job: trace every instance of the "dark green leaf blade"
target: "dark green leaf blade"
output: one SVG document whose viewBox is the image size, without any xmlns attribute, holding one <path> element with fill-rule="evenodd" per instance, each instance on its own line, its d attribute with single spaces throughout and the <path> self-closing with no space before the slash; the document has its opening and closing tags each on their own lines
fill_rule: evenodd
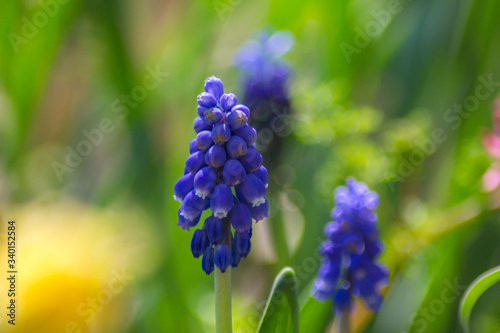
<svg viewBox="0 0 500 333">
<path fill-rule="evenodd" d="M 274 282 L 266 308 L 262 316 L 257 333 L 272 333 L 276 332 L 291 333 L 297 333 L 298 331 L 299 312 L 298 297 L 298 286 L 294 270 L 286 266 L 277 276 Z"/>
<path fill-rule="evenodd" d="M 299 332 L 320 333 L 324 332 L 326 325 L 332 320 L 333 316 L 333 312 L 332 305 L 331 301 L 321 303 L 312 297 L 309 297 L 304 305 L 300 311 Z"/>
<path fill-rule="evenodd" d="M 474 306 L 479 298 L 485 291 L 496 283 L 500 281 L 500 265 L 480 275 L 476 280 L 474 280 L 466 291 L 461 301 L 460 309 L 459 314 L 461 324 L 465 332 L 470 332 L 469 323 L 472 310 Z"/>
</svg>

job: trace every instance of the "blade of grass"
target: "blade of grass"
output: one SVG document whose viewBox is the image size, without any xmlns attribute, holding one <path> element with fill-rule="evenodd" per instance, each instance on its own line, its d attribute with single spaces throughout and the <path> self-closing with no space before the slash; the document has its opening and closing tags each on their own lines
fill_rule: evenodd
<svg viewBox="0 0 500 333">
<path fill-rule="evenodd" d="M 475 279 L 466 291 L 462 299 L 459 312 L 460 322 L 465 332 L 469 333 L 470 331 L 469 325 L 470 321 L 470 317 L 474 306 L 478 300 L 481 295 L 489 288 L 495 284 L 500 281 L 500 265 L 480 275 L 476 280 Z"/>
</svg>

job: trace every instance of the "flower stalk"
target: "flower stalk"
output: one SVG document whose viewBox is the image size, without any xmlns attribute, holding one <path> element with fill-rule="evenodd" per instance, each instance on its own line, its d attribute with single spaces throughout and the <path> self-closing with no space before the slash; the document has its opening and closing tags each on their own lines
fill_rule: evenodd
<svg viewBox="0 0 500 333">
<path fill-rule="evenodd" d="M 351 333 L 349 316 L 350 312 L 348 308 L 347 310 L 343 311 L 340 313 L 339 314 L 339 325 L 338 332 L 341 333 Z"/>
<path fill-rule="evenodd" d="M 231 266 L 229 266 L 224 273 L 217 267 L 215 269 L 215 298 L 216 320 L 216 333 L 232 333 L 232 322 L 231 299 Z M 223 243 L 231 247 L 230 220 L 229 218 L 223 218 L 223 225 L 225 237 Z"/>
</svg>

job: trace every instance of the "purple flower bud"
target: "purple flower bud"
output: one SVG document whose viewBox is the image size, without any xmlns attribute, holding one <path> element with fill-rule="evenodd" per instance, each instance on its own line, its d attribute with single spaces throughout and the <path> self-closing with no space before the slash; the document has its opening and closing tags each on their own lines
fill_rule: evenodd
<svg viewBox="0 0 500 333">
<path fill-rule="evenodd" d="M 376 222 L 370 222 L 364 221 L 364 223 L 362 223 L 358 226 L 359 230 L 363 235 L 365 239 L 365 241 L 375 241 L 379 239 L 379 234 Z"/>
<path fill-rule="evenodd" d="M 186 167 L 189 172 L 193 174 L 194 174 L 203 167 L 205 166 L 205 154 L 206 153 L 199 151 L 190 155 L 186 160 Z"/>
<path fill-rule="evenodd" d="M 232 241 L 231 248 L 231 265 L 233 268 L 237 267 L 241 260 L 241 256 L 236 252 L 234 241 Z"/>
<path fill-rule="evenodd" d="M 196 217 L 192 220 L 189 220 L 184 217 L 185 216 L 180 215 L 180 211 L 178 214 L 178 220 L 177 225 L 181 227 L 182 229 L 186 230 L 190 230 L 191 227 L 195 227 L 199 222 L 201 215 L 201 213 Z"/>
<path fill-rule="evenodd" d="M 210 196 L 212 192 L 216 185 L 216 173 L 214 169 L 209 167 L 204 167 L 197 172 L 194 178 L 194 186 L 195 194 L 203 199 Z"/>
<path fill-rule="evenodd" d="M 224 273 L 231 263 L 231 252 L 230 247 L 226 244 L 223 244 L 216 246 L 215 250 L 214 259 L 214 264 L 219 268 L 222 273 Z"/>
<path fill-rule="evenodd" d="M 266 201 L 265 194 L 266 190 L 265 185 L 261 182 L 259 178 L 251 174 L 247 174 L 246 180 L 241 184 L 237 186 L 244 200 L 248 203 L 255 207 L 265 203 Z"/>
<path fill-rule="evenodd" d="M 235 250 L 240 256 L 246 258 L 250 251 L 251 245 L 250 237 L 251 237 L 250 233 L 248 232 L 242 232 L 236 231 L 234 237 Z"/>
<path fill-rule="evenodd" d="M 202 117 L 198 117 L 194 119 L 193 123 L 193 127 L 196 133 L 198 133 L 203 130 L 206 130 L 211 128 L 211 126 L 206 123 Z"/>
<path fill-rule="evenodd" d="M 376 223 L 376 214 L 372 211 L 378 206 L 378 197 L 374 192 L 370 192 L 366 185 L 362 183 L 357 183 L 354 179 L 350 179 L 346 182 L 346 186 L 338 187 L 335 192 L 335 207 L 332 213 L 335 222 L 328 223 L 324 230 L 328 239 L 322 246 L 320 252 L 324 260 L 315 283 L 315 295 L 318 299 L 333 298 L 337 311 L 344 311 L 350 308 L 353 296 L 361 297 L 372 311 L 379 311 L 382 301 L 382 297 L 380 293 L 380 287 L 387 282 L 389 274 L 387 268 L 375 262 L 376 257 L 380 254 L 383 245 L 379 239 Z M 339 282 L 340 264 L 346 271 Z M 341 289 L 332 295 L 333 286 L 342 285 Z M 330 273 L 325 267 L 332 268 Z"/>
<path fill-rule="evenodd" d="M 203 210 L 207 208 L 206 202 L 207 204 L 208 199 L 202 198 L 196 195 L 195 191 L 193 190 L 187 194 L 183 202 L 186 205 L 195 208 L 199 210 Z"/>
<path fill-rule="evenodd" d="M 369 259 L 373 260 L 383 251 L 384 247 L 383 243 L 381 241 L 375 240 L 377 241 L 372 241 L 365 243 L 365 246 L 364 253 Z"/>
<path fill-rule="evenodd" d="M 223 86 L 221 79 L 214 76 L 211 76 L 205 80 L 204 88 L 206 92 L 212 95 L 218 100 L 220 99 L 224 91 Z"/>
<path fill-rule="evenodd" d="M 343 233 L 340 227 L 341 225 L 340 223 L 336 222 L 330 222 L 325 226 L 324 231 L 324 232 L 328 239 L 334 243 L 339 243 L 343 237 Z"/>
<path fill-rule="evenodd" d="M 260 168 L 253 172 L 253 174 L 259 178 L 266 186 L 267 189 L 268 183 L 268 179 L 269 177 L 267 169 L 263 166 L 260 167 Z"/>
<path fill-rule="evenodd" d="M 343 239 L 341 243 L 345 250 L 350 253 L 356 254 L 360 254 L 363 252 L 364 248 L 364 244 L 363 239 L 360 235 L 356 234 L 346 234 Z"/>
<path fill-rule="evenodd" d="M 349 290 L 347 289 L 342 288 L 337 291 L 337 292 L 334 298 L 335 310 L 338 312 L 340 312 L 348 310 L 351 308 L 351 294 Z"/>
<path fill-rule="evenodd" d="M 232 158 L 239 158 L 243 156 L 247 153 L 247 147 L 244 141 L 239 136 L 235 136 L 233 135 L 227 143 L 226 146 L 227 151 L 228 155 Z"/>
<path fill-rule="evenodd" d="M 340 265 L 331 261 L 324 260 L 321 265 L 317 278 L 314 283 L 313 288 L 313 294 L 315 298 L 321 301 L 325 301 L 334 297 L 337 288 L 336 287 L 337 283 L 340 273 Z"/>
<path fill-rule="evenodd" d="M 227 142 L 231 137 L 231 133 L 229 128 L 226 124 L 222 123 L 222 124 L 215 125 L 212 130 L 212 138 L 215 143 L 219 145 L 221 145 Z"/>
<path fill-rule="evenodd" d="M 230 186 L 234 186 L 239 184 L 243 182 L 246 178 L 246 172 L 242 164 L 238 160 L 234 159 L 229 159 L 225 164 L 223 170 L 223 180 L 226 185 Z"/>
<path fill-rule="evenodd" d="M 194 233 L 192 238 L 191 245 L 191 250 L 194 257 L 195 258 L 197 258 L 201 256 L 206 250 L 210 244 L 206 233 L 205 230 L 201 229 L 197 229 Z"/>
<path fill-rule="evenodd" d="M 262 166 L 263 160 L 262 155 L 259 153 L 253 148 L 247 148 L 247 153 L 239 159 L 242 164 L 247 172 L 248 173 L 252 173 L 256 171 Z"/>
<path fill-rule="evenodd" d="M 281 31 L 270 35 L 266 32 L 259 34 L 256 40 L 250 40 L 241 47 L 236 54 L 235 62 L 240 71 L 240 80 L 244 93 L 245 99 L 250 105 L 263 104 L 267 106 L 271 102 L 279 106 L 280 104 L 287 103 L 290 80 L 292 72 L 291 66 L 281 57 L 289 51 L 293 44 L 293 37 L 291 33 Z"/>
<path fill-rule="evenodd" d="M 198 95 L 197 100 L 198 104 L 203 107 L 207 108 L 211 108 L 217 105 L 217 101 L 215 97 L 211 94 L 206 92 L 202 92 L 202 93 Z"/>
<path fill-rule="evenodd" d="M 200 215 L 205 208 L 207 199 L 204 199 L 197 196 L 194 191 L 190 191 L 186 196 L 178 213 L 185 218 L 192 221 L 193 220 Z"/>
<path fill-rule="evenodd" d="M 210 200 L 210 207 L 212 211 L 214 216 L 221 219 L 227 216 L 227 215 L 231 210 L 233 206 L 233 195 L 230 187 L 229 186 L 222 184 L 217 185 L 212 193 L 212 196 Z"/>
<path fill-rule="evenodd" d="M 370 192 L 365 196 L 364 200 L 364 204 L 367 209 L 371 210 L 375 210 L 378 206 L 379 202 L 379 198 L 377 194 L 374 192 Z"/>
<path fill-rule="evenodd" d="M 240 137 L 244 140 L 248 147 L 252 146 L 256 141 L 257 137 L 257 133 L 255 129 L 249 125 L 245 125 L 235 131 L 234 134 Z"/>
<path fill-rule="evenodd" d="M 228 112 L 236 105 L 237 101 L 236 96 L 232 93 L 226 93 L 228 94 L 223 94 L 220 99 L 220 104 L 224 111 Z"/>
<path fill-rule="evenodd" d="M 189 173 L 179 179 L 176 183 L 174 187 L 174 199 L 181 203 L 182 203 L 184 199 L 189 192 L 193 190 L 194 182 L 194 178 L 193 174 Z"/>
<path fill-rule="evenodd" d="M 266 199 L 265 203 L 262 204 L 258 206 L 254 207 L 250 204 L 247 204 L 248 207 L 252 217 L 257 222 L 269 217 L 268 209 L 268 202 Z"/>
<path fill-rule="evenodd" d="M 205 163 L 211 167 L 216 168 L 223 166 L 226 161 L 226 152 L 223 146 L 217 145 L 213 145 L 207 152 L 205 156 Z"/>
<path fill-rule="evenodd" d="M 208 275 L 209 275 L 213 272 L 214 268 L 214 248 L 212 247 L 208 247 L 203 255 L 202 260 L 202 270 Z"/>
<path fill-rule="evenodd" d="M 232 131 L 236 130 L 247 124 L 248 119 L 244 112 L 243 112 L 239 110 L 235 110 L 230 112 L 227 117 L 227 121 L 229 126 Z"/>
<path fill-rule="evenodd" d="M 192 154 L 198 151 L 199 151 L 199 147 L 198 149 L 196 142 L 197 140 L 195 137 L 194 139 L 190 141 L 189 148 L 189 153 Z"/>
<path fill-rule="evenodd" d="M 325 258 L 325 259 L 332 260 L 340 261 L 342 253 L 342 247 L 338 245 L 336 245 L 330 241 L 324 242 L 321 246 L 319 251 L 321 256 Z"/>
<path fill-rule="evenodd" d="M 207 109 L 207 108 L 201 106 L 197 106 L 197 114 L 201 117 L 203 117 L 204 113 Z"/>
<path fill-rule="evenodd" d="M 206 230 L 207 235 L 209 240 L 211 244 L 216 245 L 220 243 L 223 239 L 224 237 L 223 224 L 222 220 L 213 216 L 209 216 L 205 221 L 205 225 L 204 227 Z"/>
<path fill-rule="evenodd" d="M 243 112 L 249 120 L 250 116 L 250 111 L 248 107 L 242 104 L 237 104 L 239 105 L 235 105 L 231 110 L 231 112 L 238 111 L 238 110 Z"/>
<path fill-rule="evenodd" d="M 243 203 L 239 203 L 234 205 L 231 211 L 231 224 L 236 231 L 243 232 L 248 232 L 252 227 L 252 219 L 251 214 L 247 206 Z"/>
<path fill-rule="evenodd" d="M 214 144 L 213 140 L 212 139 L 211 132 L 208 130 L 203 130 L 197 134 L 196 140 L 196 144 L 199 149 L 200 150 L 204 152 Z"/>
<path fill-rule="evenodd" d="M 223 114 L 221 110 L 219 108 L 213 107 L 215 108 L 208 109 L 204 112 L 203 116 L 206 123 L 210 125 L 213 125 L 219 122 L 223 118 Z"/>
<path fill-rule="evenodd" d="M 340 261 L 335 261 L 323 260 L 320 269 L 318 273 L 318 276 L 324 279 L 331 281 L 334 287 L 336 285 L 340 275 L 341 266 L 340 265 Z"/>
</svg>

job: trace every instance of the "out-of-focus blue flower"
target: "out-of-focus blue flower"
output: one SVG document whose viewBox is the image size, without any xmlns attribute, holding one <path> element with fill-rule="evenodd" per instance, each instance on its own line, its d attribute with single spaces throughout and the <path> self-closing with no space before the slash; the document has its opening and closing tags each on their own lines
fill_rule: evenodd
<svg viewBox="0 0 500 333">
<path fill-rule="evenodd" d="M 293 34 L 287 31 L 270 32 L 263 30 L 253 39 L 248 41 L 239 49 L 235 55 L 234 61 L 240 72 L 240 82 L 243 93 L 243 101 L 252 111 L 249 122 L 259 131 L 263 130 L 272 131 L 275 135 L 272 140 L 262 140 L 257 143 L 259 150 L 267 154 L 266 161 L 271 168 L 280 160 L 281 142 L 280 137 L 288 135 L 291 129 L 291 121 L 289 116 L 291 112 L 289 91 L 293 72 L 292 67 L 283 57 L 292 47 L 294 43 Z M 243 139 L 252 133 L 247 132 L 242 135 Z M 243 126 L 242 132 L 246 131 Z"/>
<path fill-rule="evenodd" d="M 174 189 L 174 198 L 182 203 L 178 216 L 178 226 L 188 230 L 197 225 L 204 211 L 210 208 L 213 214 L 206 219 L 202 228 L 195 231 L 191 243 L 191 250 L 194 257 L 202 257 L 202 269 L 209 275 L 216 265 L 223 273 L 230 265 L 236 267 L 242 258 L 247 256 L 251 248 L 250 240 L 252 233 L 252 220 L 259 221 L 268 216 L 268 205 L 265 195 L 268 178 L 267 170 L 262 166 L 262 155 L 256 151 L 254 145 L 257 135 L 256 130 L 247 124 L 251 112 L 245 105 L 237 104 L 237 97 L 231 93 L 224 93 L 222 81 L 218 78 L 211 76 L 205 82 L 205 91 L 198 96 L 197 117 L 193 123 L 193 127 L 198 136 L 189 143 L 190 156 L 186 159 L 185 174 L 176 183 Z M 233 187 L 237 196 L 233 195 Z"/>
<path fill-rule="evenodd" d="M 235 58 L 235 63 L 240 71 L 241 79 L 244 90 L 244 100 L 252 107 L 254 103 L 260 100 L 270 100 L 279 101 L 288 100 L 289 94 L 289 81 L 291 74 L 291 66 L 282 57 L 292 48 L 294 41 L 294 37 L 290 32 L 284 31 L 279 31 L 272 34 L 262 31 L 255 40 L 251 40 L 245 43 L 237 52 Z"/>
<path fill-rule="evenodd" d="M 321 301 L 330 299 L 334 301 L 336 311 L 344 311 L 350 309 L 352 302 L 352 296 L 361 297 L 372 311 L 378 311 L 382 303 L 382 297 L 380 290 L 388 281 L 388 271 L 386 267 L 376 261 L 383 247 L 379 237 L 376 223 L 377 217 L 374 211 L 378 205 L 378 194 L 369 191 L 365 184 L 356 182 L 353 178 L 347 180 L 347 186 L 338 187 L 335 192 L 335 206 L 332 212 L 333 221 L 324 228 L 327 239 L 321 246 L 320 251 L 323 261 L 314 284 L 313 291 L 314 297 Z"/>
</svg>

